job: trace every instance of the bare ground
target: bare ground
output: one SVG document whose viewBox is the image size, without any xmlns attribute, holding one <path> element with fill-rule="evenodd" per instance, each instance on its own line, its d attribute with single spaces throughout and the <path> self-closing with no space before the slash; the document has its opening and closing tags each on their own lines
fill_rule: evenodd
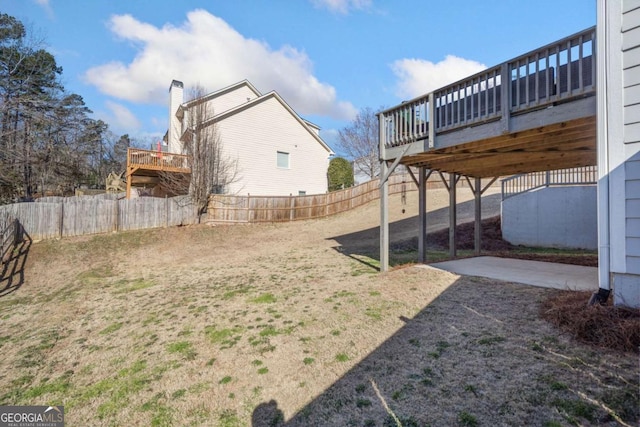
<svg viewBox="0 0 640 427">
<path fill-rule="evenodd" d="M 25 262 L 0 294 L 0 350 L 0 404 L 64 404 L 69 426 L 104 425 L 300 426 L 529 425 L 638 425 L 638 355 L 607 350 L 577 343 L 539 316 L 540 304 L 557 291 L 452 274 L 418 266 L 406 266 L 381 275 L 376 272 L 378 205 L 374 204 L 328 219 L 287 224 L 244 226 L 199 226 L 154 230 L 34 243 L 23 253 Z M 398 196 L 391 199 L 391 239 L 400 254 L 415 232 L 415 193 L 408 193 L 406 206 Z M 429 192 L 429 229 L 435 232 L 447 223 L 446 192 L 436 190 Z M 471 219 L 471 194 L 462 191 L 459 217 Z M 489 194 L 483 206 L 484 217 L 494 216 L 500 199 Z"/>
</svg>

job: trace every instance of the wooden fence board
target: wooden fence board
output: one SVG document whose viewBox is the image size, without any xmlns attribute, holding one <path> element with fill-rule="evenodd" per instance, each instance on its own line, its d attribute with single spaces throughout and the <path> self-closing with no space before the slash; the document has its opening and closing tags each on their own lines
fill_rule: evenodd
<svg viewBox="0 0 640 427">
<path fill-rule="evenodd" d="M 117 227 L 115 222 L 117 213 L 115 210 L 116 201 L 86 198 L 77 198 L 76 200 L 68 202 L 64 202 L 63 206 L 62 221 L 62 237 L 104 233 L 112 231 Z"/>
<path fill-rule="evenodd" d="M 18 219 L 26 233 L 34 240 L 57 238 L 61 236 L 61 223 L 63 208 L 63 203 L 37 203 L 32 202 L 28 203 L 20 203 L 2 206 L 0 208 L 3 212 L 7 212 L 11 216 Z"/>
<path fill-rule="evenodd" d="M 34 240 L 41 240 L 62 237 L 104 233 L 121 230 L 136 230 L 140 229 L 193 224 L 197 222 L 194 208 L 184 196 L 165 199 L 157 198 L 118 199 L 118 195 L 99 195 L 102 197 L 90 196 L 75 196 L 66 198 L 48 197 L 35 202 L 0 206 L 0 215 L 7 215 L 18 220 L 28 235 Z"/>
<path fill-rule="evenodd" d="M 167 199 L 144 197 L 126 200 L 122 198 L 123 194 L 102 194 L 65 197 L 50 196 L 38 199 L 34 202 L 0 206 L 0 215 L 18 219 L 24 230 L 33 240 L 37 240 L 102 233 L 121 230 L 131 230 L 193 224 L 197 222 L 194 205 L 190 204 L 187 195 Z M 218 223 L 277 222 L 319 218 L 347 211 L 375 200 L 379 198 L 378 179 L 354 187 L 330 193 L 317 195 L 271 197 L 211 195 L 208 209 L 207 222 Z M 392 175 L 389 180 L 390 194 L 416 190 L 415 184 L 408 175 Z"/>
<path fill-rule="evenodd" d="M 379 180 L 374 180 L 343 190 L 317 195 L 293 196 L 261 196 L 215 195 L 210 198 L 207 221 L 214 223 L 243 223 L 276 222 L 319 218 L 347 211 L 375 200 L 379 198 Z M 389 177 L 389 193 L 393 194 L 405 191 L 415 191 L 416 187 L 409 175 L 399 175 Z"/>
</svg>

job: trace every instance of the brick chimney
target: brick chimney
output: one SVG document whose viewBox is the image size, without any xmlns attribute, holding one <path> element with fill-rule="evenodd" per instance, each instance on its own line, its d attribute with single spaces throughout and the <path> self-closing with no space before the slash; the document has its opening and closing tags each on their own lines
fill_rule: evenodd
<svg viewBox="0 0 640 427">
<path fill-rule="evenodd" d="M 175 115 L 183 101 L 183 96 L 184 86 L 181 81 L 173 80 L 169 90 L 169 128 L 167 133 L 168 137 L 168 152 L 175 153 L 182 153 L 182 145 L 180 142 L 180 137 L 182 133 L 182 121 Z"/>
</svg>

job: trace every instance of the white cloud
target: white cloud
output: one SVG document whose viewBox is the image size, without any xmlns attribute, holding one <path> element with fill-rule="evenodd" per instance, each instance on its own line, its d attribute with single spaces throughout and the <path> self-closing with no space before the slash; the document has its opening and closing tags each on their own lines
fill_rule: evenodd
<svg viewBox="0 0 640 427">
<path fill-rule="evenodd" d="M 99 118 L 108 123 L 114 132 L 119 133 L 128 133 L 130 134 L 141 128 L 141 124 L 137 117 L 126 107 L 124 105 L 108 100 L 104 103 L 108 111 L 97 112 L 96 114 Z"/>
<path fill-rule="evenodd" d="M 391 66 L 392 70 L 398 79 L 395 92 L 398 97 L 408 99 L 425 94 L 483 70 L 487 68 L 485 65 L 475 61 L 462 58 L 451 55 L 447 55 L 445 59 L 437 63 L 421 59 L 403 59 L 395 61 Z"/>
<path fill-rule="evenodd" d="M 50 3 L 50 0 L 33 0 L 36 4 L 42 7 L 49 17 L 49 18 L 53 18 L 54 17 L 53 10 Z"/>
<path fill-rule="evenodd" d="M 263 41 L 246 38 L 221 19 L 204 10 L 195 10 L 187 14 L 187 20 L 179 27 L 166 24 L 161 28 L 139 21 L 130 15 L 116 15 L 111 17 L 108 28 L 122 40 L 129 41 L 139 49 L 136 56 L 130 64 L 114 61 L 89 69 L 84 76 L 85 81 L 95 86 L 102 92 L 116 98 L 138 103 L 166 104 L 170 82 L 174 79 L 183 81 L 188 88 L 198 83 L 209 90 L 213 91 L 245 79 L 249 80 L 264 93 L 275 90 L 300 114 L 329 116 L 341 119 L 351 119 L 357 111 L 351 104 L 337 100 L 335 88 L 328 84 L 320 82 L 312 73 L 312 63 L 306 54 L 290 46 L 283 46 L 276 51 Z"/>
<path fill-rule="evenodd" d="M 325 8 L 334 13 L 347 14 L 352 10 L 362 10 L 369 9 L 372 5 L 372 0 L 311 0 L 314 5 L 319 8 Z"/>
</svg>

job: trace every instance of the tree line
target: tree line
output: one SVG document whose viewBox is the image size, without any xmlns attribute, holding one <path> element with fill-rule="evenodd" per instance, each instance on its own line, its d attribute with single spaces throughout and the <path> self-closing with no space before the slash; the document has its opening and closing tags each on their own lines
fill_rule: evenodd
<svg viewBox="0 0 640 427">
<path fill-rule="evenodd" d="M 117 138 L 108 128 L 105 122 L 91 118 L 92 111 L 87 107 L 80 95 L 67 92 L 61 83 L 62 69 L 56 62 L 55 57 L 44 48 L 44 42 L 28 32 L 24 24 L 16 18 L 6 14 L 0 14 L 0 204 L 20 200 L 28 200 L 37 195 L 49 194 L 66 195 L 82 185 L 92 188 L 104 187 L 106 176 L 112 171 L 123 172 L 126 164 L 126 150 L 133 143 L 127 134 Z"/>
<path fill-rule="evenodd" d="M 81 95 L 67 92 L 61 82 L 62 70 L 54 56 L 46 50 L 44 41 L 38 39 L 15 17 L 0 12 L 0 204 L 31 199 L 40 195 L 65 195 L 82 186 L 90 188 L 104 188 L 107 175 L 111 172 L 121 173 L 125 171 L 127 150 L 131 146 L 141 145 L 127 135 L 117 136 L 110 131 L 106 123 L 91 117 L 92 112 L 85 104 Z M 364 108 L 352 123 L 339 132 L 339 142 L 347 156 L 354 160 L 355 169 L 372 178 L 378 174 L 377 119 L 372 109 Z M 348 174 L 347 169 L 354 170 L 342 159 L 337 159 L 330 172 L 329 191 L 353 185 L 353 174 Z M 220 179 L 212 179 L 221 173 L 209 173 L 205 178 L 207 195 Z M 217 140 L 217 138 L 196 138 L 201 140 Z M 219 162 L 219 155 L 214 157 Z"/>
</svg>

